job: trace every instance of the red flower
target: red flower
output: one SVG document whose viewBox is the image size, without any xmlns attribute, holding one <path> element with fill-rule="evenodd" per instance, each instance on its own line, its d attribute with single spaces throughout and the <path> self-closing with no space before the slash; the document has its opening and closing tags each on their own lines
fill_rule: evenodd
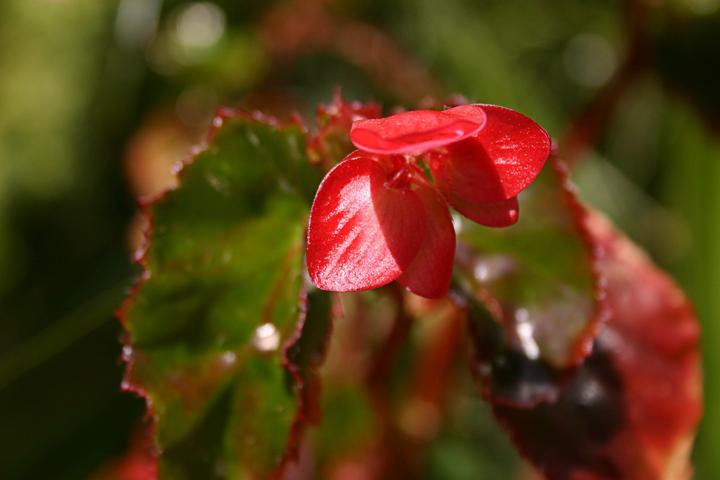
<svg viewBox="0 0 720 480">
<path fill-rule="evenodd" d="M 455 233 L 452 225 L 448 204 L 468 218 L 485 226 L 500 227 L 513 225 L 518 219 L 517 194 L 528 186 L 539 173 L 550 152 L 550 140 L 546 132 L 528 117 L 507 108 L 488 105 L 464 105 L 440 112 L 427 110 L 406 112 L 385 118 L 360 120 L 353 123 L 350 135 L 353 144 L 358 148 L 328 173 L 319 188 L 311 210 L 308 231 L 307 262 L 311 279 L 318 288 L 334 291 L 352 291 L 372 289 L 396 280 L 416 294 L 431 298 L 445 296 L 449 286 L 455 249 Z M 434 186 L 427 178 L 418 164 L 423 159 L 432 171 Z"/>
</svg>

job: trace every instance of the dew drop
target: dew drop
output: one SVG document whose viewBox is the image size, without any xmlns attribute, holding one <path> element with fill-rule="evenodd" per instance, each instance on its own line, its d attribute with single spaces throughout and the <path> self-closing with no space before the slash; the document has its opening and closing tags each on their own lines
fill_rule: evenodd
<svg viewBox="0 0 720 480">
<path fill-rule="evenodd" d="M 260 142 L 259 139 L 255 133 L 251 131 L 248 131 L 247 136 L 249 142 L 254 146 L 258 146 Z"/>
<path fill-rule="evenodd" d="M 540 349 L 534 338 L 534 328 L 530 321 L 530 317 L 529 312 L 525 309 L 521 308 L 515 312 L 516 330 L 522 348 L 527 357 L 534 361 L 540 357 Z"/>
<path fill-rule="evenodd" d="M 578 402 L 585 406 L 592 406 L 598 403 L 603 399 L 604 391 L 602 384 L 595 378 L 591 378 L 584 382 L 583 383 L 578 394 Z"/>
<path fill-rule="evenodd" d="M 480 282 L 484 282 L 488 280 L 490 276 L 490 269 L 486 262 L 477 262 L 474 269 L 474 275 L 476 279 Z"/>
<path fill-rule="evenodd" d="M 253 346 L 260 352 L 270 352 L 275 350 L 278 348 L 280 341 L 280 335 L 276 327 L 270 323 L 264 323 L 258 327 L 255 331 L 252 342 Z"/>
<path fill-rule="evenodd" d="M 130 360 L 132 357 L 134 352 L 132 347 L 128 345 L 124 345 L 122 349 L 122 358 L 126 361 Z"/>
<path fill-rule="evenodd" d="M 209 185 L 215 190 L 224 195 L 229 196 L 230 190 L 226 181 L 214 175 L 210 174 L 206 174 L 205 177 Z"/>
<path fill-rule="evenodd" d="M 511 259 L 503 255 L 480 257 L 475 263 L 473 269 L 473 274 L 478 281 L 482 283 L 488 283 L 511 274 L 515 269 L 515 264 Z"/>
</svg>

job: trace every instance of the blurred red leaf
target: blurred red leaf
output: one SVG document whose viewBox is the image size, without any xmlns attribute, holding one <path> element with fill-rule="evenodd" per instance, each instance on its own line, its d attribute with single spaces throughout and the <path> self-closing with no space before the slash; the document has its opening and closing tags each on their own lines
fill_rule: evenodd
<svg viewBox="0 0 720 480">
<path fill-rule="evenodd" d="M 699 328 L 692 307 L 677 286 L 634 245 L 596 213 L 588 217 L 587 226 L 600 250 L 598 268 L 607 281 L 608 322 L 602 328 L 594 344 L 593 352 L 567 380 L 555 399 L 532 406 L 493 402 L 493 409 L 521 452 L 550 479 L 619 479 L 638 480 L 690 478 L 689 455 L 693 437 L 702 409 L 698 345 Z M 529 359 L 517 350 L 504 361 L 515 364 L 505 382 L 515 389 L 545 389 L 563 375 L 548 365 Z M 496 388 L 488 383 L 485 353 L 492 344 L 492 320 L 478 310 L 471 310 L 470 318 L 478 355 L 474 367 L 486 390 Z"/>
</svg>

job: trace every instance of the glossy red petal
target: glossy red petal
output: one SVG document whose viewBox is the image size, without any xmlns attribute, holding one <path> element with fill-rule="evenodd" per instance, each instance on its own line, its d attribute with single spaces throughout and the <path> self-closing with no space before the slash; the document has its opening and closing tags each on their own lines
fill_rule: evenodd
<svg viewBox="0 0 720 480">
<path fill-rule="evenodd" d="M 333 291 L 352 291 L 376 288 L 395 280 L 415 257 L 425 234 L 426 222 L 423 204 L 412 190 L 392 188 L 386 185 L 390 173 L 381 163 L 361 152 L 354 152 L 327 174 L 319 188 L 311 210 L 308 230 L 307 263 L 310 276 L 314 284 L 321 289 Z"/>
<path fill-rule="evenodd" d="M 503 107 L 483 105 L 482 109 L 487 116 L 486 125 L 476 136 L 447 146 L 447 157 L 437 157 L 431 165 L 433 175 L 444 193 L 450 190 L 470 201 L 477 202 L 490 202 L 512 198 L 529 185 L 538 175 L 549 155 L 551 143 L 548 135 L 539 125 L 529 118 L 517 112 Z M 443 113 L 465 118 L 472 118 L 479 106 L 473 105 L 464 105 L 447 110 Z"/>
<path fill-rule="evenodd" d="M 474 202 L 455 193 L 451 192 L 443 192 L 448 201 L 452 207 L 464 216 L 475 222 L 488 227 L 508 227 L 516 224 L 520 215 L 520 208 L 516 197 L 509 198 L 498 202 Z"/>
<path fill-rule="evenodd" d="M 461 140 L 477 134 L 485 126 L 485 116 L 481 109 L 472 115 L 449 115 L 444 112 L 428 110 L 419 110 L 401 113 L 384 118 L 361 120 L 353 123 L 350 135 L 354 145 L 364 151 L 383 154 L 419 154 L 431 149 L 441 147 Z"/>
<path fill-rule="evenodd" d="M 439 298 L 445 296 L 448 290 L 452 274 L 456 240 L 455 234 L 447 203 L 437 190 L 426 182 L 418 182 L 416 192 L 424 207 L 427 217 L 425 236 L 416 257 L 399 278 L 398 282 L 417 295 L 429 298 Z"/>
<path fill-rule="evenodd" d="M 442 112 L 444 114 L 466 119 L 478 123 L 485 124 L 487 120 L 487 114 L 483 105 L 477 104 L 466 104 L 447 109 Z"/>
</svg>

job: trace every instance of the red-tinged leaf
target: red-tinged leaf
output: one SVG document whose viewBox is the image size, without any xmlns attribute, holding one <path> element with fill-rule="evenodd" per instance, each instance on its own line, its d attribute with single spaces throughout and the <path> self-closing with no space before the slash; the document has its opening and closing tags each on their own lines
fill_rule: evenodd
<svg viewBox="0 0 720 480">
<path fill-rule="evenodd" d="M 599 298 L 602 292 L 593 267 L 595 252 L 584 225 L 585 212 L 577 202 L 562 170 L 548 166 L 520 198 L 524 211 L 516 225 L 505 229 L 488 229 L 466 221 L 461 224 L 457 260 L 459 278 L 473 289 L 505 331 L 508 348 L 525 354 L 528 358 L 562 369 L 577 366 L 589 352 L 602 314 Z M 513 403 L 533 403 L 543 398 L 542 390 L 525 390 L 508 393 L 507 401 Z"/>
<path fill-rule="evenodd" d="M 480 108 L 487 114 L 485 126 L 477 135 L 462 141 L 447 145 L 447 152 L 433 156 L 430 166 L 438 186 L 445 195 L 451 194 L 470 203 L 495 202 L 514 197 L 532 183 L 541 170 L 550 153 L 550 139 L 546 132 L 536 123 L 524 115 L 507 108 L 490 105 L 463 105 L 444 111 L 445 114 L 472 118 Z"/>
<path fill-rule="evenodd" d="M 312 207 L 308 229 L 307 262 L 309 274 L 315 285 L 321 289 L 333 291 L 352 291 L 372 289 L 386 284 L 398 278 L 416 255 L 426 231 L 426 215 L 418 195 L 409 188 L 395 188 L 388 185 L 390 173 L 381 162 L 362 152 L 355 152 L 327 174 L 319 188 Z"/>
<path fill-rule="evenodd" d="M 398 279 L 399 283 L 418 295 L 429 298 L 436 298 L 443 297 L 448 291 L 452 274 L 456 238 L 447 204 L 442 196 L 430 185 L 424 181 L 418 183 L 415 192 L 423 205 L 427 220 L 425 234 L 417 254 L 414 259 Z"/>
<path fill-rule="evenodd" d="M 142 280 L 119 313 L 129 336 L 124 353 L 127 364 L 126 387 L 146 397 L 155 429 L 155 439 L 160 453 L 158 469 L 159 478 L 270 478 L 279 474 L 293 457 L 299 431 L 306 414 L 306 376 L 315 366 L 302 364 L 310 359 L 301 354 L 284 354 L 305 343 L 303 328 L 299 339 L 296 324 L 302 318 L 304 234 L 310 198 L 319 182 L 319 173 L 307 162 L 304 131 L 298 125 L 282 126 L 226 111 L 215 122 L 216 128 L 207 147 L 180 173 L 180 186 L 148 207 L 152 225 L 148 247 L 141 261 L 145 270 Z"/>
<path fill-rule="evenodd" d="M 307 423 L 317 423 L 320 419 L 321 414 L 320 399 L 320 380 L 317 371 L 325 358 L 332 326 L 332 300 L 330 294 L 307 285 L 304 294 L 304 303 L 294 336 L 284 345 L 284 362 L 296 383 L 296 387 L 300 400 L 300 406 L 294 427 L 300 431 Z M 299 431 L 294 434 L 293 438 L 299 440 Z"/>
<path fill-rule="evenodd" d="M 607 279 L 607 301 L 609 317 L 597 338 L 592 355 L 585 360 L 554 400 L 530 408 L 499 403 L 493 405 L 495 414 L 509 431 L 518 448 L 550 479 L 587 480 L 625 480 L 688 479 L 691 475 L 689 456 L 695 429 L 701 415 L 702 401 L 698 346 L 699 328 L 691 306 L 678 287 L 635 246 L 598 215 L 592 215 L 588 223 L 594 239 L 603 250 L 598 266 Z M 515 372 L 515 388 L 534 388 L 527 382 L 527 372 Z M 482 360 L 476 367 L 481 379 L 488 366 Z M 480 326 L 487 321 L 471 314 L 472 326 Z M 521 364 L 529 359 L 518 353 Z M 476 329 L 475 338 L 487 344 L 479 335 Z M 488 345 L 477 345 L 480 352 Z"/>
<path fill-rule="evenodd" d="M 354 145 L 364 151 L 382 154 L 419 154 L 431 149 L 441 147 L 461 140 L 477 134 L 485 124 L 484 114 L 477 112 L 469 119 L 470 115 L 446 115 L 445 113 L 431 110 L 418 110 L 397 114 L 386 118 L 362 120 L 353 123 L 350 135 Z"/>
</svg>

